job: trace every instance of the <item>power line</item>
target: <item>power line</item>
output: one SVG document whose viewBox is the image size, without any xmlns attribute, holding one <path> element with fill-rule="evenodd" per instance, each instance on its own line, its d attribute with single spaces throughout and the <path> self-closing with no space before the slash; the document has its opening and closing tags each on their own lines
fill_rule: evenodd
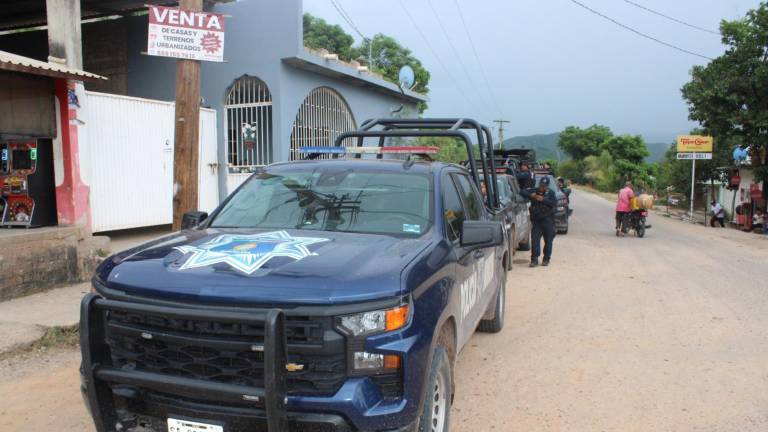
<svg viewBox="0 0 768 432">
<path fill-rule="evenodd" d="M 642 37 L 687 54 L 710 60 L 714 60 L 712 58 L 677 46 L 673 44 L 666 42 L 642 32 L 620 22 L 602 13 L 597 11 L 582 3 L 576 0 L 568 0 L 573 3 L 617 25 Z"/>
<path fill-rule="evenodd" d="M 463 27 L 473 52 L 476 61 L 480 69 L 483 80 L 487 90 L 498 112 L 501 113 L 501 109 L 493 91 L 484 69 L 483 64 L 479 56 L 463 15 L 463 12 L 457 0 L 453 0 L 456 7 L 459 12 L 459 16 Z"/>
<path fill-rule="evenodd" d="M 451 74 L 449 69 L 444 64 L 429 40 L 418 25 L 416 21 L 405 6 L 402 0 L 397 1 L 413 26 L 417 31 L 440 66 L 453 83 L 455 87 L 466 101 L 477 109 L 477 107 L 471 99 L 466 94 L 453 75 Z"/>
<path fill-rule="evenodd" d="M 432 0 L 427 0 L 428 5 L 432 12 L 449 46 L 453 52 L 454 57 L 457 59 L 464 73 L 467 77 L 469 82 L 473 87 L 477 87 L 474 82 L 471 75 L 468 70 L 463 60 L 461 55 L 453 43 L 437 11 L 434 7 Z"/>
<path fill-rule="evenodd" d="M 675 22 L 689 27 L 703 32 L 714 34 L 719 36 L 721 32 L 711 30 L 697 26 L 673 17 L 669 16 L 657 11 L 629 0 L 623 0 L 627 3 L 636 7 L 647 11 L 654 14 Z"/>
<path fill-rule="evenodd" d="M 599 12 L 576 0 L 568 0 L 573 3 L 587 10 L 592 13 L 601 17 L 621 27 L 642 37 L 658 43 L 681 52 L 708 60 L 713 60 L 713 58 L 691 51 L 685 49 L 661 40 L 630 27 L 604 14 Z"/>
<path fill-rule="evenodd" d="M 330 0 L 330 1 L 334 7 L 341 16 L 360 37 L 364 40 L 369 40 L 369 38 L 364 35 L 359 29 L 346 11 L 341 4 L 341 3 L 336 0 Z"/>
</svg>

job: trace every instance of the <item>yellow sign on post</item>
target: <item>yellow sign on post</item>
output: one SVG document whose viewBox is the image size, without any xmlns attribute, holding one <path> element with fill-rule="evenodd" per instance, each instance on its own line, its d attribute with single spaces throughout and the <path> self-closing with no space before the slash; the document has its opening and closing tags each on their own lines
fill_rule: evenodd
<svg viewBox="0 0 768 432">
<path fill-rule="evenodd" d="M 677 153 L 711 153 L 713 150 L 713 144 L 714 140 L 713 137 L 705 136 L 690 135 L 688 136 L 678 136 L 677 141 Z"/>
</svg>

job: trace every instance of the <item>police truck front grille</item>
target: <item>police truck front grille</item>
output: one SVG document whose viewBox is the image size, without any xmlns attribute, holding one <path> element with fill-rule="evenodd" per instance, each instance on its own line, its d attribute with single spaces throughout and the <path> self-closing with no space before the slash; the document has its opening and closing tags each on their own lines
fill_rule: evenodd
<svg viewBox="0 0 768 432">
<path fill-rule="evenodd" d="M 117 368 L 260 388 L 264 386 L 263 328 L 246 325 L 170 318 L 132 313 L 113 311 L 106 312 L 106 334 L 113 366 Z M 336 392 L 345 379 L 346 368 L 344 347 L 337 352 L 329 352 L 323 346 L 324 327 L 332 324 L 308 319 L 289 319 L 286 323 L 286 330 L 289 347 L 289 362 L 299 366 L 296 371 L 288 371 L 288 388 L 290 394 L 330 395 Z M 291 351 L 291 346 L 300 348 Z"/>
</svg>

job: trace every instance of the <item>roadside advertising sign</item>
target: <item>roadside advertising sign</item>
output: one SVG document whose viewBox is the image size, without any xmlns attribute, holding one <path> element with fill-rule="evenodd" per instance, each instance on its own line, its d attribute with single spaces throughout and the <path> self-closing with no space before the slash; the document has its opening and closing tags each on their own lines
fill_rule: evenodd
<svg viewBox="0 0 768 432">
<path fill-rule="evenodd" d="M 225 28 L 223 15 L 156 6 L 149 6 L 148 55 L 205 61 L 223 62 Z"/>
<path fill-rule="evenodd" d="M 687 136 L 678 136 L 677 141 L 677 149 L 678 153 L 711 153 L 713 150 L 713 144 L 714 140 L 713 137 L 707 136 L 702 136 L 691 135 Z"/>
<path fill-rule="evenodd" d="M 677 153 L 677 160 L 712 160 L 712 153 Z"/>
</svg>

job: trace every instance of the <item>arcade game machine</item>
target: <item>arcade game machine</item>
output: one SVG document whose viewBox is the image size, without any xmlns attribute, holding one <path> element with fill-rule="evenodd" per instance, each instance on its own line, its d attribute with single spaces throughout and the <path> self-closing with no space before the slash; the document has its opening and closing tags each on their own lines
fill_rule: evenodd
<svg viewBox="0 0 768 432">
<path fill-rule="evenodd" d="M 0 226 L 9 227 L 27 227 L 52 226 L 57 224 L 57 218 L 55 204 L 55 191 L 53 171 L 52 143 L 50 139 L 36 141 L 15 141 L 0 143 L 0 208 Z"/>
</svg>

